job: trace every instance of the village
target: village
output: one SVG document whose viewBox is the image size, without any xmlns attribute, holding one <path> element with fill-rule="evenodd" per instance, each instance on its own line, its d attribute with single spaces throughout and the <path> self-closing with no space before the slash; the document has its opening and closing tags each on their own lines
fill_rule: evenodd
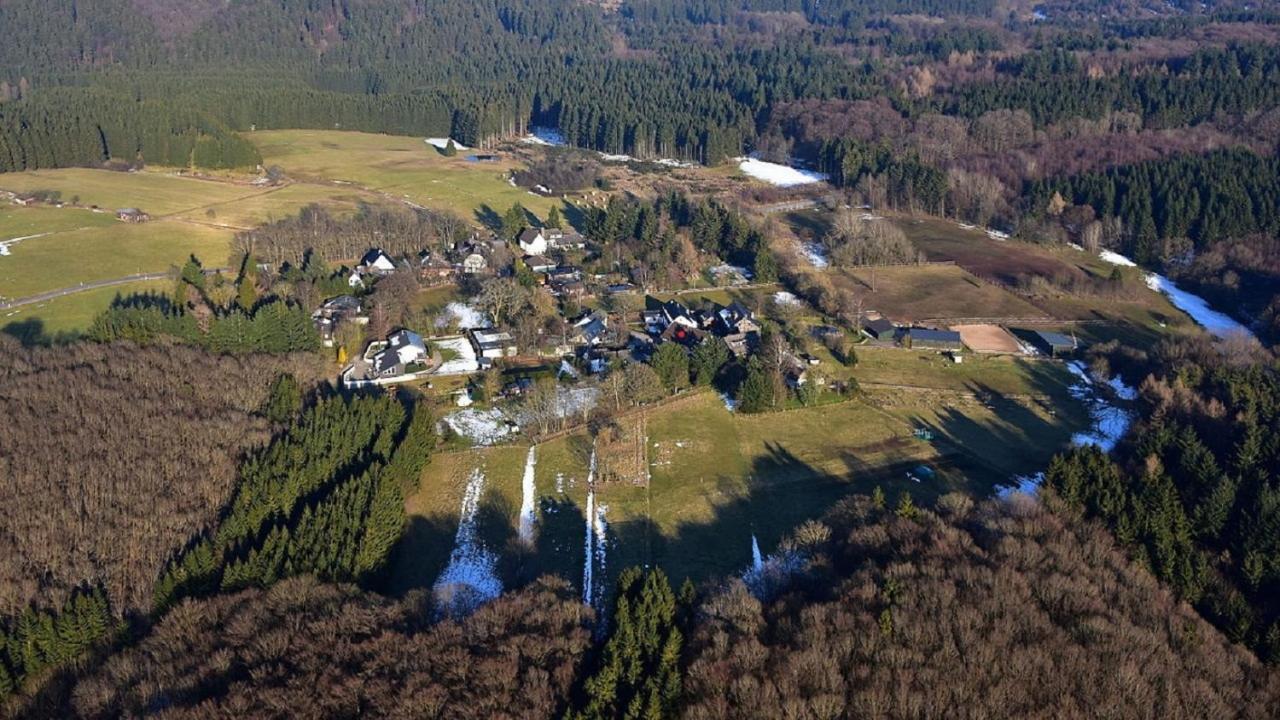
<svg viewBox="0 0 1280 720">
<path fill-rule="evenodd" d="M 564 388 L 583 385 L 577 402 L 600 395 L 599 379 L 633 365 L 653 366 L 660 350 L 669 345 L 682 370 L 676 379 L 658 370 L 666 390 L 680 392 L 694 383 L 699 355 L 719 358 L 704 384 L 716 386 L 730 411 L 738 408 L 751 358 L 765 365 L 787 404 L 802 406 L 840 399 L 858 387 L 852 373 L 859 349 L 932 353 L 946 364 L 961 365 L 969 356 L 1071 357 L 1085 345 L 1074 333 L 977 323 L 927 326 L 897 319 L 890 313 L 866 308 L 851 328 L 828 318 L 777 283 L 753 283 L 750 271 L 738 268 L 726 275 L 723 264 L 707 269 L 708 282 L 729 282 L 688 291 L 650 292 L 618 274 L 594 274 L 583 270 L 584 260 L 601 251 L 575 230 L 527 225 L 508 242 L 497 234 L 474 234 L 444 251 L 422 251 L 412 256 L 393 256 L 379 248 L 369 248 L 352 268 L 342 270 L 349 293 L 325 299 L 311 317 L 325 347 L 333 349 L 341 364 L 340 383 L 350 389 L 412 384 L 458 408 L 485 407 L 447 416 L 442 428 L 460 429 L 465 440 L 483 446 L 523 431 L 536 437 L 538 428 L 520 426 L 529 413 L 496 409 L 501 401 L 514 408 L 540 378 L 551 378 Z M 391 328 L 385 336 L 366 337 L 372 291 L 395 275 L 411 275 L 427 294 L 439 289 L 446 300 L 432 324 Z M 502 310 L 499 288 L 522 288 L 553 310 L 554 320 L 533 332 L 519 331 L 517 318 L 494 319 Z M 564 427 L 575 412 L 585 421 L 587 411 L 562 409 L 556 427 Z"/>
</svg>

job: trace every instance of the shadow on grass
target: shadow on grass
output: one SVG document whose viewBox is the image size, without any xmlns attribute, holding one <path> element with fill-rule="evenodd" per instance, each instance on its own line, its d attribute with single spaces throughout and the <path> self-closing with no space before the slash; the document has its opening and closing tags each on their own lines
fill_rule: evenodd
<svg viewBox="0 0 1280 720">
<path fill-rule="evenodd" d="M 28 319 L 10 322 L 0 327 L 0 334 L 14 338 L 24 347 L 42 347 L 72 343 L 81 339 L 83 335 L 78 332 L 64 332 L 50 333 L 46 330 L 44 322 L 36 317 Z"/>
<path fill-rule="evenodd" d="M 972 417 L 959 407 L 939 407 L 917 425 L 935 435 L 926 452 L 923 439 L 897 436 L 858 448 L 832 449 L 818 461 L 797 456 L 784 442 L 766 441 L 764 453 L 752 460 L 744 479 L 735 472 L 707 479 L 695 492 L 710 495 L 711 516 L 681 523 L 684 507 L 674 507 L 658 517 L 640 511 L 625 519 L 609 514 L 606 567 L 595 567 L 596 581 L 611 589 L 620 571 L 630 566 L 662 567 L 677 585 L 687 578 L 699 584 L 738 574 L 751 566 L 753 536 L 767 555 L 802 522 L 819 518 L 843 497 L 872 493 L 878 486 L 893 504 L 905 491 L 919 506 L 930 507 L 943 495 L 959 491 L 983 498 L 1011 479 L 1013 471 L 1032 472 L 1042 468 L 1070 435 L 1076 411 L 1040 414 L 1020 399 L 1009 398 L 977 383 L 970 388 L 995 416 Z M 545 574 L 556 574 L 576 584 L 582 581 L 587 518 L 580 500 L 557 495 L 541 497 L 533 548 L 519 541 L 514 523 L 518 514 L 509 501 L 487 495 L 480 510 L 480 532 L 487 548 L 499 555 L 499 573 L 509 591 Z M 397 588 L 429 587 L 446 561 L 452 544 L 452 525 L 440 526 L 430 538 L 423 525 L 413 524 L 407 543 L 438 542 L 439 552 L 416 552 L 415 576 L 398 579 Z M 1035 392 L 1052 399 L 1067 398 L 1061 374 L 1047 363 L 1030 371 Z M 630 485 L 598 487 L 597 499 L 606 504 L 621 501 L 636 509 L 649 500 Z M 584 469 L 591 449 L 589 437 L 575 438 L 571 451 Z M 935 475 L 918 481 L 912 477 L 923 464 Z M 694 494 L 700 509 L 705 499 Z"/>
</svg>

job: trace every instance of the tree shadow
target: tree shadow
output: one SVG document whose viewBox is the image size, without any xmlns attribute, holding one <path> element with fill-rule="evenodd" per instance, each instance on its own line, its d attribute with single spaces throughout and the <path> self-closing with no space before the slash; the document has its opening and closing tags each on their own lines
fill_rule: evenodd
<svg viewBox="0 0 1280 720">
<path fill-rule="evenodd" d="M 496 232 L 502 229 L 502 216 L 489 205 L 486 203 L 480 205 L 474 212 L 474 216 L 479 223 L 490 230 Z"/>
<path fill-rule="evenodd" d="M 406 527 L 390 558 L 388 578 L 385 589 L 388 594 L 400 596 L 413 589 L 430 589 L 447 564 L 453 547 L 458 526 L 458 517 L 440 514 L 430 516 L 412 515 L 408 517 Z"/>
<path fill-rule="evenodd" d="M 82 333 L 73 331 L 64 331 L 53 333 L 47 331 L 43 320 L 35 317 L 24 320 L 10 322 L 0 327 L 0 333 L 16 339 L 24 348 L 42 347 L 67 344 L 83 339 Z"/>
</svg>

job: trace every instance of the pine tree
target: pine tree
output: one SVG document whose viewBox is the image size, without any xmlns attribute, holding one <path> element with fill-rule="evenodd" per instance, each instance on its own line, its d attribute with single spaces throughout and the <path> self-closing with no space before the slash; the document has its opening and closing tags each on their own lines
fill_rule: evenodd
<svg viewBox="0 0 1280 720">
<path fill-rule="evenodd" d="M 548 228 L 558 229 L 562 227 L 562 218 L 558 206 L 553 205 L 548 214 L 544 225 Z"/>
</svg>

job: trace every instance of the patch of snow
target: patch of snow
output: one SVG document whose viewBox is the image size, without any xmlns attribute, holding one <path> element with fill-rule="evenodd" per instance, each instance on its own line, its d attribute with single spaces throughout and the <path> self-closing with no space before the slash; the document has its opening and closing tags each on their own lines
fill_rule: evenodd
<svg viewBox="0 0 1280 720">
<path fill-rule="evenodd" d="M 488 328 L 491 324 L 483 312 L 469 305 L 454 301 L 447 304 L 445 308 L 446 317 L 455 320 L 459 329 L 464 330 Z M 449 320 L 442 318 L 442 322 L 437 323 L 441 326 L 447 325 Z"/>
<path fill-rule="evenodd" d="M 792 577 L 804 570 L 807 560 L 801 553 L 794 550 L 781 550 L 767 556 L 762 556 L 756 538 L 752 535 L 752 549 L 753 553 L 752 566 L 744 572 L 741 576 L 749 591 L 758 599 L 766 601 L 774 597 L 791 582 Z"/>
<path fill-rule="evenodd" d="M 535 506 L 536 486 L 535 477 L 536 455 L 536 446 L 531 446 L 528 452 L 522 482 L 522 501 L 519 518 L 519 537 L 527 545 L 532 545 L 535 519 Z"/>
<path fill-rule="evenodd" d="M 531 144 L 549 146 L 562 146 L 566 144 L 563 136 L 557 128 L 546 127 L 542 126 L 535 126 L 530 128 L 530 134 L 520 140 L 527 144 Z"/>
<path fill-rule="evenodd" d="M 1223 338 L 1234 335 L 1242 335 L 1253 338 L 1253 333 L 1243 325 L 1225 314 L 1212 309 L 1203 298 L 1183 290 L 1165 276 L 1149 272 L 1145 279 L 1149 288 L 1159 291 L 1168 297 L 1171 303 L 1216 337 Z"/>
<path fill-rule="evenodd" d="M 801 253 L 809 262 L 814 268 L 823 269 L 829 267 L 830 263 L 826 250 L 819 242 L 801 242 L 800 247 Z"/>
<path fill-rule="evenodd" d="M 725 263 L 708 268 L 708 273 L 717 278 L 722 275 L 736 275 L 745 280 L 750 280 L 754 278 L 753 272 L 745 267 Z"/>
<path fill-rule="evenodd" d="M 1073 249 L 1081 252 L 1086 251 L 1084 247 L 1076 243 L 1072 242 L 1068 242 L 1067 245 Z"/>
<path fill-rule="evenodd" d="M 467 408 L 445 416 L 442 420 L 449 428 L 459 435 L 466 438 L 475 445 L 486 446 L 495 444 L 507 438 L 511 431 L 505 417 L 501 411 L 495 408 L 487 409 Z"/>
<path fill-rule="evenodd" d="M 1172 304 L 1185 313 L 1215 337 L 1224 338 L 1235 335 L 1243 335 L 1250 338 L 1255 337 L 1253 333 L 1243 325 L 1225 314 L 1212 309 L 1204 299 L 1179 287 L 1166 277 L 1157 273 L 1146 272 L 1144 278 L 1148 287 L 1167 296 Z M 1121 254 L 1108 250 L 1103 250 L 1098 254 L 1105 262 L 1124 267 L 1137 267 L 1136 263 Z"/>
<path fill-rule="evenodd" d="M 430 339 L 431 343 L 441 348 L 450 350 L 456 353 L 457 357 L 446 361 L 435 371 L 435 375 L 444 376 L 470 374 L 479 371 L 479 363 L 472 345 L 466 338 L 460 337 Z"/>
<path fill-rule="evenodd" d="M 789 187 L 825 181 L 829 178 L 824 174 L 760 160 L 756 158 L 748 157 L 739 159 L 739 169 L 747 175 L 770 184 L 781 187 Z"/>
<path fill-rule="evenodd" d="M 35 239 L 52 234 L 51 232 L 45 232 L 36 234 L 11 238 L 4 241 L 0 241 L 0 256 L 7 256 L 11 255 L 11 246 L 26 240 Z"/>
<path fill-rule="evenodd" d="M 1077 446 L 1095 445 L 1105 452 L 1110 452 L 1127 431 L 1132 421 L 1132 417 L 1128 410 L 1115 406 L 1097 390 L 1097 386 L 1084 365 L 1077 361 L 1067 362 L 1067 369 L 1078 378 L 1079 382 L 1069 387 L 1068 392 L 1075 398 L 1085 403 L 1091 419 L 1091 426 L 1089 430 L 1077 433 L 1072 438 L 1072 443 Z M 1124 394 L 1137 393 L 1131 389 L 1127 389 Z M 1124 385 L 1118 378 L 1114 382 Z"/>
<path fill-rule="evenodd" d="M 424 142 L 440 150 L 444 150 L 447 146 L 451 138 L 446 137 L 442 138 L 426 138 Z M 455 140 L 453 141 L 456 150 L 465 150 L 469 149 L 468 147 Z"/>
<path fill-rule="evenodd" d="M 629 162 L 634 159 L 630 156 L 625 154 L 610 154 L 601 152 L 599 154 L 602 159 L 608 162 Z"/>
<path fill-rule="evenodd" d="M 861 220 L 866 221 L 875 221 L 882 220 L 884 216 L 878 216 L 873 213 L 869 212 L 865 212 L 859 216 Z"/>
<path fill-rule="evenodd" d="M 565 419 L 588 412 L 597 405 L 600 395 L 599 387 L 589 386 L 573 388 L 562 386 L 557 386 L 553 416 L 558 419 Z M 515 418 L 518 424 L 525 425 L 535 424 L 536 420 L 530 413 L 522 408 L 515 411 Z"/>
<path fill-rule="evenodd" d="M 1113 391 L 1121 400 L 1130 401 L 1136 400 L 1138 396 L 1137 390 L 1131 386 L 1127 385 L 1118 375 L 1111 378 L 1108 382 Z"/>
<path fill-rule="evenodd" d="M 777 291 L 772 296 L 775 303 L 779 305 L 798 306 L 802 304 L 800 299 L 795 294 L 788 291 Z"/>
<path fill-rule="evenodd" d="M 1104 262 L 1124 267 L 1137 267 L 1136 263 L 1124 256 L 1113 251 L 1104 249 L 1100 251 L 1099 256 Z"/>
<path fill-rule="evenodd" d="M 737 411 L 737 401 L 728 392 L 721 392 L 720 395 L 722 401 L 727 411 L 732 413 Z"/>
<path fill-rule="evenodd" d="M 594 444 L 590 456 L 587 482 L 588 490 L 587 494 L 585 519 L 583 582 L 583 603 L 594 607 L 596 592 L 594 580 L 595 559 L 596 555 L 595 544 L 597 536 L 595 518 L 596 514 L 594 486 L 594 478 L 597 459 Z"/>
<path fill-rule="evenodd" d="M 1004 232 L 989 228 L 985 230 L 987 236 L 993 240 L 1000 241 L 1004 241 L 1009 239 L 1010 235 Z"/>
<path fill-rule="evenodd" d="M 455 542 L 448 564 L 433 586 L 433 594 L 443 610 L 450 615 L 466 614 L 501 595 L 502 584 L 496 573 L 496 557 L 484 547 L 477 533 L 477 516 L 479 503 L 486 479 L 484 472 L 479 467 L 472 472 L 464 491 Z"/>
<path fill-rule="evenodd" d="M 1042 471 L 1031 475 L 1015 475 L 1012 480 L 1011 484 L 999 488 L 996 493 L 999 498 L 1006 499 L 1016 493 L 1031 495 L 1035 495 L 1045 479 Z"/>
</svg>

